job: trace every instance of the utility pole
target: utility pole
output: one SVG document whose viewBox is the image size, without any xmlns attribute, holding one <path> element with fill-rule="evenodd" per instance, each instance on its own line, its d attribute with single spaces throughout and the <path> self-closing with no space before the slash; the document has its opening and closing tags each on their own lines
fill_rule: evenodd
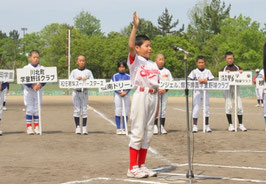
<svg viewBox="0 0 266 184">
<path fill-rule="evenodd" d="M 25 45 L 26 45 L 25 42 L 25 34 L 27 30 L 27 28 L 21 28 L 21 29 L 23 32 L 24 43 L 23 44 L 23 55 L 26 56 Z"/>
</svg>

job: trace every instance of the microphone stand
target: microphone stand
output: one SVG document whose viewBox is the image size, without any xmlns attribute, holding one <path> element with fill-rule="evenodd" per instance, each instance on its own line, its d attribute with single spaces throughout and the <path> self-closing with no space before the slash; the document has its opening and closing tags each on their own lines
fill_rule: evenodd
<svg viewBox="0 0 266 184">
<path fill-rule="evenodd" d="M 189 114 L 189 94 L 188 85 L 187 78 L 188 80 L 187 73 L 187 53 L 184 53 L 185 72 L 185 88 L 186 104 L 186 110 L 187 126 L 187 138 L 188 154 L 188 171 L 186 175 L 187 178 L 189 178 L 189 183 L 192 184 L 192 178 L 194 178 L 194 175 L 192 170 L 191 159 L 191 152 L 190 135 L 191 131 L 190 131 Z"/>
</svg>

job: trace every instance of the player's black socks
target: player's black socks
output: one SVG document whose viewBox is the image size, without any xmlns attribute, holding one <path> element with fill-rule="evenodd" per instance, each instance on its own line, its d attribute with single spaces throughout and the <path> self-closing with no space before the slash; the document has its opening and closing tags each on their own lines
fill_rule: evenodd
<svg viewBox="0 0 266 184">
<path fill-rule="evenodd" d="M 154 125 L 158 126 L 158 120 L 157 118 L 154 122 Z"/>
<path fill-rule="evenodd" d="M 261 100 L 261 104 L 263 104 L 263 100 Z"/>
<path fill-rule="evenodd" d="M 208 125 L 209 123 L 209 117 L 205 117 L 205 125 Z"/>
<path fill-rule="evenodd" d="M 260 104 L 260 100 L 258 98 L 257 103 Z"/>
<path fill-rule="evenodd" d="M 164 127 L 165 123 L 165 118 L 160 118 L 160 122 L 163 127 Z"/>
<path fill-rule="evenodd" d="M 86 126 L 87 122 L 87 118 L 83 118 L 83 126 Z"/>
<path fill-rule="evenodd" d="M 228 121 L 229 124 L 232 124 L 232 115 L 230 114 L 226 114 Z"/>
<path fill-rule="evenodd" d="M 197 125 L 197 119 L 199 118 L 193 118 L 193 124 L 196 125 Z"/>
<path fill-rule="evenodd" d="M 243 115 L 238 115 L 238 118 L 239 124 L 242 124 Z"/>
<path fill-rule="evenodd" d="M 3 106 L 5 107 L 6 106 L 6 102 L 3 102 Z"/>
<path fill-rule="evenodd" d="M 78 117 L 74 117 L 74 122 L 75 120 L 76 127 L 79 126 L 79 122 L 80 118 Z"/>
</svg>

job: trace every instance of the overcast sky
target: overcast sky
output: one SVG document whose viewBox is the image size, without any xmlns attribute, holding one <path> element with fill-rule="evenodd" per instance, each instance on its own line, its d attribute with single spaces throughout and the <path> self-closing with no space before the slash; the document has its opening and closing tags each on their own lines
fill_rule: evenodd
<svg viewBox="0 0 266 184">
<path fill-rule="evenodd" d="M 189 25 L 188 12 L 198 1 L 196 0 L 0 0 L 0 30 L 7 33 L 14 29 L 18 30 L 22 36 L 21 28 L 25 27 L 29 30 L 26 32 L 38 32 L 45 26 L 52 23 L 66 23 L 72 25 L 74 24 L 73 18 L 82 10 L 87 11 L 101 21 L 101 28 L 103 32 L 107 33 L 111 31 L 119 31 L 129 24 L 132 19 L 132 14 L 135 9 L 140 17 L 151 21 L 157 26 L 157 18 L 161 15 L 165 8 L 168 8 L 169 13 L 173 15 L 174 19 L 179 19 L 179 28 L 182 24 Z M 266 0 L 224 0 L 227 5 L 231 2 L 231 17 L 236 16 L 242 13 L 244 16 L 248 16 L 260 23 L 262 27 L 265 22 L 266 24 Z"/>
</svg>

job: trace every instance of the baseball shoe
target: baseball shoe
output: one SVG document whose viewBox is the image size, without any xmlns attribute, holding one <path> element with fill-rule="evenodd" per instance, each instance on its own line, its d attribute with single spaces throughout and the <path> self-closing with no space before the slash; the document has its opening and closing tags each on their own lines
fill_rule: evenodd
<svg viewBox="0 0 266 184">
<path fill-rule="evenodd" d="M 0 129 L 0 135 L 1 137 L 3 133 Z"/>
<path fill-rule="evenodd" d="M 228 131 L 232 132 L 235 131 L 235 128 L 233 124 L 230 124 L 228 130 Z"/>
<path fill-rule="evenodd" d="M 198 131 L 197 125 L 193 125 L 192 133 L 197 133 Z"/>
<path fill-rule="evenodd" d="M 36 126 L 34 130 L 35 134 L 39 135 L 40 133 L 39 126 Z"/>
<path fill-rule="evenodd" d="M 158 132 L 158 128 L 157 125 L 154 125 L 154 129 L 153 134 L 158 134 L 159 130 Z"/>
<path fill-rule="evenodd" d="M 121 132 L 122 135 L 126 135 L 126 130 L 124 129 L 122 129 Z"/>
<path fill-rule="evenodd" d="M 82 129 L 82 134 L 84 135 L 88 135 L 87 127 L 85 126 L 83 126 Z"/>
<path fill-rule="evenodd" d="M 259 107 L 260 105 L 261 104 L 256 104 L 256 107 Z"/>
<path fill-rule="evenodd" d="M 210 129 L 209 125 L 205 125 L 205 128 L 206 132 L 212 132 L 211 127 Z"/>
<path fill-rule="evenodd" d="M 4 106 L 3 109 L 5 111 L 8 109 Z"/>
<path fill-rule="evenodd" d="M 240 124 L 239 127 L 240 130 L 243 131 L 247 131 L 247 130 L 243 124 Z"/>
<path fill-rule="evenodd" d="M 261 107 L 264 107 L 264 104 L 261 104 Z"/>
<path fill-rule="evenodd" d="M 134 165 L 132 170 L 129 170 L 128 168 L 127 177 L 132 178 L 146 178 L 149 176 L 145 173 L 136 165 L 135 167 Z"/>
<path fill-rule="evenodd" d="M 81 134 L 81 130 L 80 126 L 77 126 L 75 132 L 77 134 Z"/>
<path fill-rule="evenodd" d="M 140 169 L 143 170 L 141 171 L 148 175 L 148 177 L 156 177 L 157 176 L 157 172 L 155 172 L 149 169 L 143 164 L 142 164 Z"/>
<path fill-rule="evenodd" d="M 161 125 L 161 133 L 163 134 L 167 134 L 167 132 L 164 127 L 164 126 Z"/>
<path fill-rule="evenodd" d="M 117 129 L 117 130 L 116 134 L 119 135 L 123 135 L 123 130 L 121 129 Z"/>
<path fill-rule="evenodd" d="M 27 134 L 30 135 L 34 135 L 34 132 L 32 126 L 29 126 L 27 129 Z"/>
</svg>

